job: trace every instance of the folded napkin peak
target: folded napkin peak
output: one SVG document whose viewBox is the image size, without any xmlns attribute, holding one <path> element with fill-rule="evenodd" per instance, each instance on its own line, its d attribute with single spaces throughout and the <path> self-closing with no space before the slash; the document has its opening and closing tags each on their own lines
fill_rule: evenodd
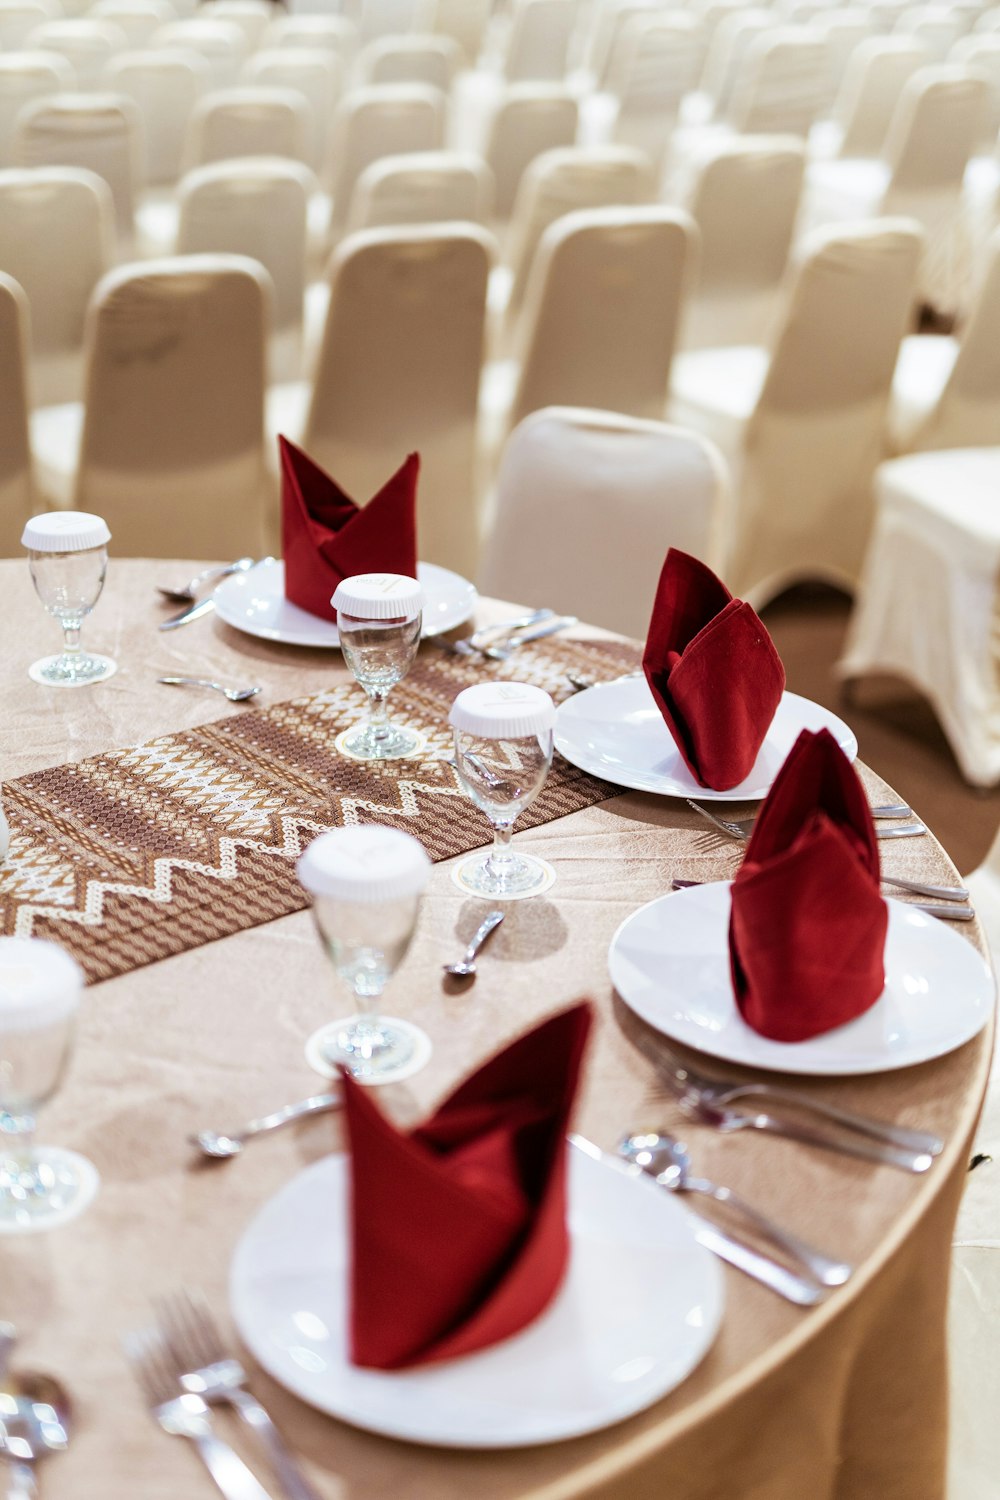
<svg viewBox="0 0 1000 1500">
<path fill-rule="evenodd" d="M 829 731 L 802 732 L 778 774 L 757 820 L 744 861 L 733 883 L 729 937 L 731 972 L 737 1006 L 750 1026 L 771 1039 L 794 1043 L 850 1022 L 874 1004 L 884 989 L 883 956 L 888 913 L 881 895 L 878 847 L 867 799 L 856 773 Z"/>
<path fill-rule="evenodd" d="M 781 699 L 786 679 L 779 655 L 763 623 L 749 604 L 734 598 L 719 578 L 698 559 L 672 547 L 667 554 L 656 591 L 642 666 L 653 697 L 685 763 L 700 786 L 727 791 L 748 777 Z"/>
<path fill-rule="evenodd" d="M 282 485 L 282 547 L 285 575 L 285 596 L 295 605 L 328 620 L 337 620 L 331 601 L 338 584 L 349 577 L 374 571 L 417 576 L 416 499 L 420 462 L 418 453 L 412 453 L 367 504 L 361 508 L 313 459 L 283 436 L 279 436 Z"/>
<path fill-rule="evenodd" d="M 390 1370 L 468 1354 L 515 1334 L 543 1310 L 561 1284 L 570 1251 L 566 1221 L 566 1132 L 591 1021 L 591 1006 L 584 1002 L 552 1017 L 499 1052 L 458 1087 L 421 1126 L 408 1133 L 398 1130 L 376 1104 L 373 1093 L 344 1073 L 344 1099 L 351 1158 L 351 1289 L 350 1350 L 353 1363 Z"/>
</svg>

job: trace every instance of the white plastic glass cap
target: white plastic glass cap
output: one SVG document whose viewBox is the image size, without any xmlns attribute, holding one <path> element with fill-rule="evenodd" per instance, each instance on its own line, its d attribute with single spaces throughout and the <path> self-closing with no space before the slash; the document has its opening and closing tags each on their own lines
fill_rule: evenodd
<svg viewBox="0 0 1000 1500">
<path fill-rule="evenodd" d="M 368 573 L 347 578 L 339 584 L 330 602 L 339 613 L 367 619 L 380 620 L 394 619 L 411 620 L 416 618 L 424 607 L 424 591 L 416 579 L 394 573 Z"/>
<path fill-rule="evenodd" d="M 298 861 L 297 872 L 301 884 L 314 896 L 326 896 L 345 901 L 381 902 L 417 895 L 426 887 L 432 864 L 422 844 L 416 838 L 401 830 L 374 824 L 334 829 L 322 834 L 309 845 Z"/>
<path fill-rule="evenodd" d="M 111 539 L 111 533 L 105 521 L 95 514 L 73 511 L 53 511 L 33 517 L 26 523 L 22 536 L 22 545 L 27 549 L 39 552 L 69 552 L 82 551 L 106 545 Z"/>
<path fill-rule="evenodd" d="M 481 683 L 465 689 L 454 700 L 448 719 L 455 729 L 485 738 L 516 738 L 543 733 L 552 729 L 555 721 L 555 706 L 549 694 L 535 686 L 513 682 Z"/>
<path fill-rule="evenodd" d="M 33 1030 L 65 1020 L 76 1010 L 84 984 L 84 975 L 77 962 L 55 943 L 40 939 L 0 936 L 0 1032 Z"/>
</svg>

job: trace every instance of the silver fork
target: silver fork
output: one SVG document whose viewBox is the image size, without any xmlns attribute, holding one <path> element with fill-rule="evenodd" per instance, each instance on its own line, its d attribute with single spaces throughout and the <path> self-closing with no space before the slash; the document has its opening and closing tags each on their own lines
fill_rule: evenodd
<svg viewBox="0 0 1000 1500">
<path fill-rule="evenodd" d="M 232 1407 L 260 1441 L 288 1500 L 321 1500 L 316 1491 L 302 1475 L 266 1409 L 248 1389 L 246 1372 L 238 1360 L 227 1351 L 212 1313 L 205 1299 L 186 1290 L 158 1299 L 156 1306 L 159 1325 L 173 1364 L 175 1379 L 182 1389 L 210 1404 L 226 1404 Z"/>
<path fill-rule="evenodd" d="M 685 798 L 687 804 L 728 836 L 740 841 L 747 841 L 752 833 L 755 819 L 724 819 L 691 798 Z M 926 826 L 918 820 L 911 823 L 886 829 L 878 828 L 876 834 L 878 838 L 891 838 L 917 836 L 927 833 Z M 889 804 L 870 808 L 874 819 L 887 818 L 913 817 L 912 809 L 903 804 Z"/>
<path fill-rule="evenodd" d="M 127 1334 L 123 1342 L 126 1354 L 142 1387 L 155 1419 L 167 1433 L 184 1437 L 192 1442 L 218 1488 L 228 1500 L 273 1500 L 243 1461 L 228 1444 L 216 1436 L 212 1428 L 208 1406 L 202 1397 L 192 1392 L 181 1393 L 164 1339 L 157 1329 L 150 1328 Z"/>
<path fill-rule="evenodd" d="M 916 1155 L 916 1160 L 889 1160 L 888 1164 L 919 1172 L 927 1170 L 933 1158 L 943 1151 L 943 1142 L 931 1133 L 895 1125 L 841 1108 L 816 1097 L 766 1082 L 718 1079 L 701 1074 L 658 1039 L 629 1031 L 630 1039 L 656 1067 L 660 1076 L 675 1095 L 685 1113 L 694 1113 L 724 1131 L 747 1127 L 776 1129 L 780 1121 L 767 1125 L 759 1122 L 768 1117 L 727 1110 L 728 1106 L 742 1099 L 760 1100 L 793 1108 L 825 1119 L 847 1131 Z M 830 1139 L 816 1143 L 836 1147 L 837 1142 Z"/>
</svg>

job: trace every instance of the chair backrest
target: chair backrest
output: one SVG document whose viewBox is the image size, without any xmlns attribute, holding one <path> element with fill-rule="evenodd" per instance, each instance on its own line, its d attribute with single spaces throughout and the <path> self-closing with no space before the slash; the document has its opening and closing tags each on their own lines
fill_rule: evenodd
<svg viewBox="0 0 1000 1500">
<path fill-rule="evenodd" d="M 66 167 L 40 167 L 29 170 L 17 169 L 0 170 L 0 270 L 17 280 L 26 295 L 31 311 L 31 344 L 34 355 L 45 356 L 81 350 L 86 310 L 93 288 L 114 262 L 114 209 L 108 183 L 88 170 Z"/>
<path fill-rule="evenodd" d="M 23 49 L 30 33 L 47 20 L 57 18 L 61 12 L 56 0 L 0 0 L 0 49 L 6 52 Z"/>
<path fill-rule="evenodd" d="M 27 41 L 28 48 L 55 52 L 65 57 L 74 69 L 77 89 L 86 90 L 100 88 L 105 65 L 117 53 L 128 48 L 127 34 L 111 21 L 86 18 L 71 18 L 46 21 L 29 34 Z"/>
<path fill-rule="evenodd" d="M 601 5 L 591 45 L 590 61 L 596 87 L 600 90 L 618 94 L 622 82 L 626 60 L 631 50 L 631 28 L 633 23 L 641 24 L 661 12 L 661 7 L 646 0 L 619 0 L 615 6 Z"/>
<path fill-rule="evenodd" d="M 134 205 L 141 160 L 141 122 L 134 102 L 122 93 L 51 94 L 26 104 L 16 122 L 13 156 L 16 164 L 31 168 L 50 165 L 83 167 L 106 179 L 114 202 L 118 239 L 123 249 L 129 249 L 134 227 Z"/>
<path fill-rule="evenodd" d="M 191 116 L 184 147 L 184 161 L 188 168 L 230 158 L 270 154 L 304 161 L 310 115 L 305 97 L 296 90 L 262 86 L 209 91 L 197 102 Z"/>
<path fill-rule="evenodd" d="M 979 136 L 981 122 L 990 106 L 990 85 L 985 76 L 959 65 L 936 65 L 919 70 L 904 87 L 885 141 L 884 155 L 891 169 L 891 192 L 911 193 L 917 191 L 951 189 L 960 191 L 965 170 Z"/>
<path fill-rule="evenodd" d="M 731 95 L 748 47 L 754 38 L 772 28 L 775 24 L 771 13 L 758 7 L 747 7 L 725 16 L 716 27 L 708 47 L 699 89 L 711 99 L 714 116 L 720 119 L 725 117 Z"/>
<path fill-rule="evenodd" d="M 460 222 L 487 223 L 492 205 L 492 180 L 488 167 L 474 154 L 444 151 L 440 152 L 417 152 L 382 158 L 368 166 L 357 180 L 349 209 L 347 229 L 351 233 L 365 229 L 413 223 Z"/>
<path fill-rule="evenodd" d="M 542 152 L 560 146 L 571 146 L 575 141 L 578 122 L 578 102 L 566 88 L 549 85 L 521 84 L 510 87 L 500 101 L 490 121 L 484 155 L 494 175 L 495 185 L 495 214 L 502 220 L 510 215 L 522 174 L 529 163 Z"/>
<path fill-rule="evenodd" d="M 576 0 L 520 0 L 513 11 L 504 62 L 504 73 L 510 82 L 541 81 L 559 81 L 565 77 L 570 43 L 577 18 Z"/>
<path fill-rule="evenodd" d="M 249 50 L 243 30 L 231 21 L 216 21 L 196 16 L 191 18 L 170 22 L 159 28 L 151 39 L 151 45 L 195 51 L 203 57 L 211 72 L 211 84 L 214 89 L 222 89 L 236 85 Z"/>
<path fill-rule="evenodd" d="M 306 165 L 281 157 L 245 157 L 199 167 L 185 175 L 178 187 L 179 218 L 177 248 L 180 255 L 222 252 L 250 257 L 264 265 L 273 283 L 273 327 L 276 332 L 302 322 L 305 281 L 307 212 L 310 195 L 318 189 L 315 176 Z"/>
<path fill-rule="evenodd" d="M 912 312 L 924 236 L 912 220 L 877 219 L 815 232 L 803 240 L 789 278 L 783 318 L 760 396 L 744 432 L 740 485 L 734 515 L 727 584 L 758 607 L 783 588 L 804 578 L 823 578 L 847 588 L 856 588 L 871 523 L 873 473 L 884 454 L 884 434 L 889 393 L 901 338 Z"/>
<path fill-rule="evenodd" d="M 925 44 L 934 62 L 943 62 L 961 34 L 962 29 L 959 19 L 945 6 L 941 5 L 914 6 L 903 11 L 895 23 L 894 33 L 911 36 Z"/>
<path fill-rule="evenodd" d="M 619 146 L 557 148 L 542 154 L 529 164 L 522 178 L 511 221 L 508 261 L 514 272 L 509 305 L 511 312 L 520 307 L 533 258 L 544 230 L 564 214 L 585 209 L 616 206 L 631 206 L 651 200 L 655 186 L 647 157 L 639 151 Z"/>
<path fill-rule="evenodd" d="M 358 28 L 352 20 L 342 15 L 314 14 L 282 15 L 272 21 L 261 40 L 262 49 L 285 47 L 332 52 L 345 66 L 353 58 L 358 42 Z"/>
<path fill-rule="evenodd" d="M 822 103 L 826 80 L 827 50 L 823 34 L 804 28 L 775 28 L 771 32 L 757 36 L 748 46 L 741 71 L 731 93 L 726 112 L 727 121 L 739 132 L 746 135 L 784 133 L 806 136 Z"/>
<path fill-rule="evenodd" d="M 923 45 L 908 38 L 877 36 L 860 43 L 850 58 L 833 109 L 833 117 L 842 132 L 837 153 L 842 157 L 877 157 L 882 151 L 895 108 L 908 80 L 929 61 L 929 54 Z"/>
<path fill-rule="evenodd" d="M 825 35 L 827 47 L 827 81 L 821 110 L 821 114 L 831 107 L 837 96 L 850 59 L 860 44 L 872 35 L 872 25 L 870 15 L 865 7 L 852 5 L 835 8 L 817 15 L 810 24 Z"/>
<path fill-rule="evenodd" d="M 491 10 L 491 0 L 431 0 L 428 22 L 430 29 L 436 33 L 448 36 L 460 46 L 465 66 L 474 66 L 479 57 L 485 38 Z"/>
<path fill-rule="evenodd" d="M 645 10 L 632 17 L 624 29 L 617 70 L 612 80 L 619 98 L 619 117 L 652 113 L 670 119 L 676 117 L 684 95 L 695 89 L 704 57 L 704 33 L 696 17 L 684 11 L 672 10 L 660 13 Z"/>
<path fill-rule="evenodd" d="M 142 119 L 142 179 L 151 185 L 175 182 L 180 171 L 187 127 L 195 105 L 208 87 L 210 71 L 202 56 L 194 51 L 151 48 L 143 51 L 121 53 L 108 63 L 105 75 L 107 87 L 132 99 Z"/>
<path fill-rule="evenodd" d="M 175 10 L 168 0 L 97 0 L 89 12 L 90 17 L 100 20 L 110 21 L 126 34 L 128 49 L 139 50 L 145 48 L 154 32 L 160 27 L 175 18 Z"/>
<path fill-rule="evenodd" d="M 960 337 L 957 357 L 938 401 L 908 446 L 920 450 L 960 447 L 1000 447 L 1000 231 L 991 237 L 984 276 L 978 288 Z"/>
<path fill-rule="evenodd" d="M 333 131 L 333 143 L 332 224 L 335 230 L 341 228 L 346 221 L 355 184 L 365 168 L 382 157 L 417 151 L 438 151 L 444 146 L 445 100 L 440 91 L 421 84 L 385 84 L 356 89 L 345 95 L 337 111 Z"/>
<path fill-rule="evenodd" d="M 360 15 L 360 42 L 364 44 L 384 36 L 398 35 L 415 30 L 421 13 L 421 0 L 361 0 Z"/>
<path fill-rule="evenodd" d="M 507 438 L 497 478 L 493 525 L 485 541 L 478 583 L 485 593 L 530 604 L 545 603 L 562 613 L 575 613 L 604 628 L 644 639 L 647 630 L 660 569 L 669 546 L 677 546 L 721 570 L 720 538 L 727 485 L 725 466 L 716 448 L 698 434 L 656 421 L 642 421 L 605 411 L 550 407 L 528 415 Z"/>
<path fill-rule="evenodd" d="M 63 92 L 73 87 L 74 77 L 72 66 L 59 54 L 34 51 L 23 51 L 6 54 L 0 51 L 0 166 L 9 165 L 13 158 L 13 142 L 15 121 L 22 108 L 27 102 L 55 92 Z"/>
<path fill-rule="evenodd" d="M 805 166 L 805 149 L 798 138 L 755 136 L 721 141 L 703 160 L 684 203 L 699 229 L 701 245 L 697 286 L 684 311 L 683 340 L 686 348 L 764 343 L 788 258 L 799 206 Z"/>
<path fill-rule="evenodd" d="M 270 495 L 263 441 L 264 349 L 270 291 L 267 275 L 256 262 L 235 256 L 205 255 L 142 262 L 113 270 L 96 288 L 88 317 L 86 407 L 74 505 L 105 516 L 114 535 L 116 551 L 121 555 L 176 556 L 190 549 L 212 558 L 257 553 L 264 545 L 266 512 Z"/>
<path fill-rule="evenodd" d="M 618 411 L 640 417 L 658 418 L 663 412 L 686 277 L 692 272 L 698 231 L 683 210 L 643 206 L 589 210 L 564 216 L 544 232 L 533 263 L 523 305 L 524 347 L 519 383 L 511 411 L 511 425 L 542 406 L 569 404 Z"/>
<path fill-rule="evenodd" d="M 979 34 L 962 37 L 954 46 L 949 56 L 949 62 L 978 69 L 988 77 L 990 85 L 990 100 L 982 122 L 976 149 L 977 154 L 991 154 L 995 148 L 1000 127 L 1000 34 Z"/>
<path fill-rule="evenodd" d="M 249 50 L 259 47 L 263 34 L 272 20 L 273 10 L 266 0 L 201 0 L 200 13 L 210 19 L 216 19 L 238 25 L 243 33 Z"/>
<path fill-rule="evenodd" d="M 0 556 L 12 557 L 21 553 L 20 541 L 23 528 L 33 509 L 31 457 L 28 426 L 27 365 L 28 311 L 26 296 L 16 280 L 0 271 Z"/>
<path fill-rule="evenodd" d="M 289 46 L 259 50 L 248 59 L 244 67 L 244 81 L 249 85 L 297 90 L 303 94 L 308 106 L 308 114 L 305 159 L 317 172 L 324 167 L 329 149 L 334 110 L 341 93 L 343 78 L 343 67 L 340 57 L 328 49 Z"/>
<path fill-rule="evenodd" d="M 475 496 L 475 435 L 488 273 L 495 246 L 488 233 L 468 223 L 373 230 L 345 238 L 333 254 L 328 271 L 330 301 L 304 439 L 305 449 L 362 504 L 375 493 L 411 449 L 422 454 L 418 501 L 418 545 L 421 558 L 472 575 L 478 554 L 478 521 Z"/>
<path fill-rule="evenodd" d="M 397 83 L 423 83 L 448 93 L 461 62 L 461 48 L 447 37 L 416 33 L 406 36 L 392 36 L 376 39 L 365 47 L 358 59 L 358 68 L 365 81 L 372 84 Z"/>
</svg>

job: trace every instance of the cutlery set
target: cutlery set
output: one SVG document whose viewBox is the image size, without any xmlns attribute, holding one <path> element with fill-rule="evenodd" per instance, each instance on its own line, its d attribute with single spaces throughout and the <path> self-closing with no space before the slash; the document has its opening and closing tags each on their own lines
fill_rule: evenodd
<svg viewBox="0 0 1000 1500">
<path fill-rule="evenodd" d="M 48 1456 L 65 1451 L 69 1442 L 72 1417 L 72 1405 L 67 1391 L 55 1377 L 36 1372 L 16 1372 L 7 1370 L 8 1360 L 16 1342 L 16 1331 L 10 1323 L 0 1322 L 0 1454 L 6 1461 L 6 1500 L 32 1500 L 39 1493 L 34 1469 Z"/>
</svg>

